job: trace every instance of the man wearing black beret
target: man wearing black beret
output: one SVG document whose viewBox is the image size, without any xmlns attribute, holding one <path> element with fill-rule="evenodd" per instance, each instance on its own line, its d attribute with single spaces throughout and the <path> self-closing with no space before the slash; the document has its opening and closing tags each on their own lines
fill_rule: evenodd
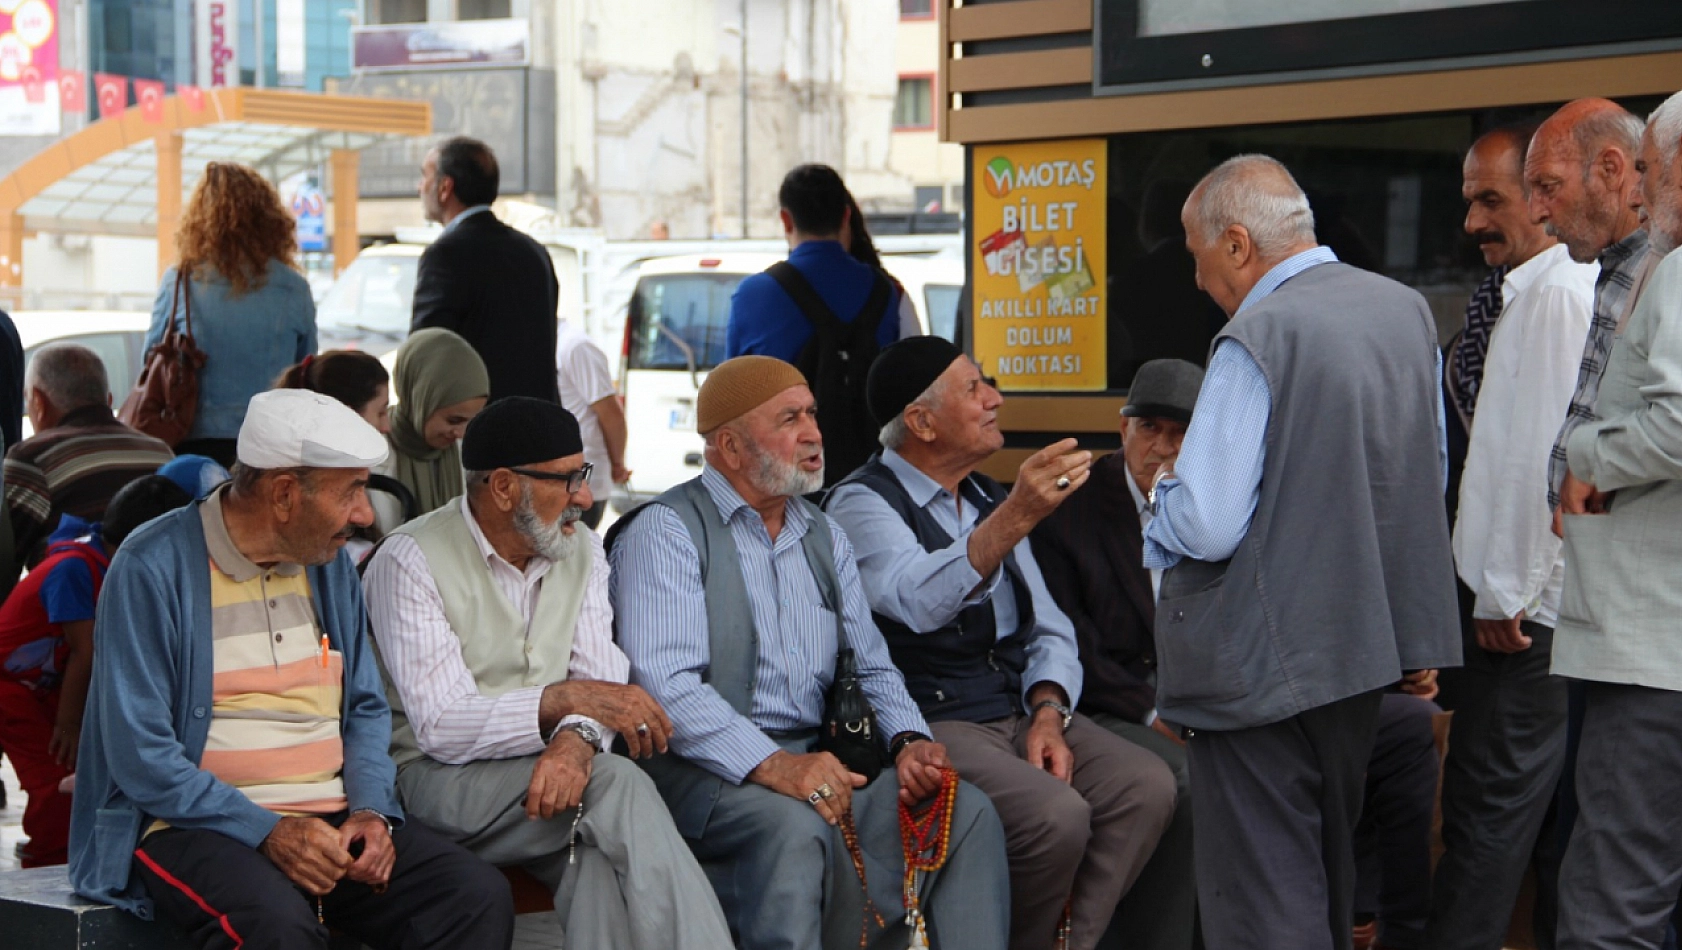
<svg viewBox="0 0 1682 950">
<path fill-rule="evenodd" d="M 672 726 L 659 704 L 639 687 L 628 685 L 629 662 L 613 641 L 607 562 L 598 537 L 579 520 L 593 502 L 577 419 L 554 402 L 513 396 L 488 405 L 468 426 L 461 445 L 466 496 L 389 534 L 371 559 L 363 584 L 392 712 L 392 755 L 398 766 L 397 787 L 410 813 L 493 864 L 522 866 L 553 890 L 569 947 L 638 950 L 729 947 L 731 940 L 713 890 L 674 826 L 651 780 L 629 760 L 608 751 L 616 733 L 636 758 L 665 751 Z"/>
</svg>

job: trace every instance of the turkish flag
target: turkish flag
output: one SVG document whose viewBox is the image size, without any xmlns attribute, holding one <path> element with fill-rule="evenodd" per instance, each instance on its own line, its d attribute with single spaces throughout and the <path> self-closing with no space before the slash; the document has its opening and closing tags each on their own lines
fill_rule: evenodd
<svg viewBox="0 0 1682 950">
<path fill-rule="evenodd" d="M 177 85 L 177 96 L 183 100 L 191 111 L 200 112 L 204 111 L 204 90 L 198 86 L 192 85 Z"/>
<path fill-rule="evenodd" d="M 102 120 L 119 115 L 128 107 L 128 77 L 114 74 L 95 73 L 95 81 L 99 115 Z"/>
<path fill-rule="evenodd" d="M 28 66 L 21 71 L 21 80 L 27 102 L 31 104 L 40 104 L 45 102 L 46 96 L 45 85 L 41 76 L 39 69 L 33 66 Z"/>
<path fill-rule="evenodd" d="M 164 83 L 160 81 L 136 79 L 134 81 L 135 93 L 144 121 L 155 124 L 162 124 L 164 120 Z"/>
<path fill-rule="evenodd" d="M 84 74 L 80 71 L 61 70 L 58 82 L 61 102 L 61 110 L 65 112 L 86 113 Z"/>
</svg>

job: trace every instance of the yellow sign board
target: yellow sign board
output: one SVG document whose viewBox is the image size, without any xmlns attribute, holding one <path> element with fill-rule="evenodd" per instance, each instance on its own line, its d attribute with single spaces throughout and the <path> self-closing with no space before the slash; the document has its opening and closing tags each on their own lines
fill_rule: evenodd
<svg viewBox="0 0 1682 950">
<path fill-rule="evenodd" d="M 975 358 L 1003 390 L 1086 391 L 1106 389 L 1106 246 L 1107 142 L 1101 138 L 974 147 L 972 153 L 973 220 L 971 225 Z"/>
</svg>

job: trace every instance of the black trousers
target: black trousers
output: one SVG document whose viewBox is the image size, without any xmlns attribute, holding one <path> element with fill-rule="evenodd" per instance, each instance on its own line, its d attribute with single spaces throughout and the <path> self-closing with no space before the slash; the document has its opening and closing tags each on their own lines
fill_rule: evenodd
<svg viewBox="0 0 1682 950">
<path fill-rule="evenodd" d="M 1374 746 L 1367 770 L 1364 805 L 1355 840 L 1357 871 L 1355 913 L 1375 916 L 1379 922 L 1379 944 L 1392 950 L 1415 950 L 1426 946 L 1424 932 L 1431 902 L 1431 835 L 1438 787 L 1439 765 L 1432 720 L 1439 710 L 1433 702 L 1401 693 L 1383 694 Z"/>
<path fill-rule="evenodd" d="M 328 947 L 329 925 L 378 950 L 508 950 L 513 938 L 514 910 L 508 883 L 499 871 L 411 820 L 393 833 L 397 860 L 385 893 L 376 895 L 368 885 L 344 880 L 320 902 L 324 923 L 317 918 L 317 900 L 296 887 L 272 862 L 256 850 L 217 832 L 170 828 L 149 836 L 136 851 L 136 869 L 162 917 L 176 923 L 198 947 L 258 950 Z"/>
<path fill-rule="evenodd" d="M 1382 693 L 1375 691 L 1334 702 L 1269 725 L 1227 732 L 1188 731 L 1194 814 L 1197 889 L 1203 936 L 1208 946 L 1232 950 L 1350 950 L 1356 868 L 1353 841 L 1364 794 L 1364 776 L 1373 746 Z"/>
</svg>

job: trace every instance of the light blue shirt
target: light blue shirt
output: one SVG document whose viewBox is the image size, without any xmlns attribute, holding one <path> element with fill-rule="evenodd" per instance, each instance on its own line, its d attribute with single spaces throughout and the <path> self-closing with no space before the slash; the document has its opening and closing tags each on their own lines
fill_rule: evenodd
<svg viewBox="0 0 1682 950">
<path fill-rule="evenodd" d="M 818 728 L 838 651 L 835 617 L 825 606 L 800 541 L 812 526 L 804 507 L 791 504 L 774 543 L 760 517 L 719 472 L 708 466 L 700 478 L 733 534 L 759 645 L 751 718 L 740 715 L 702 677 L 710 657 L 704 593 L 696 547 L 678 513 L 663 505 L 650 505 L 624 530 L 611 551 L 611 593 L 619 642 L 631 662 L 631 679 L 663 705 L 675 727 L 670 750 L 736 785 L 779 747 L 765 732 Z M 854 650 L 860 682 L 875 711 L 884 738 L 908 731 L 928 734 L 928 728 L 871 617 L 851 544 L 832 518 L 833 552 L 842 594 L 847 646 Z"/>
<path fill-rule="evenodd" d="M 857 543 L 859 568 L 872 609 L 920 633 L 932 633 L 953 623 L 962 609 L 991 600 L 1000 639 L 1016 632 L 1020 616 L 1013 585 L 1001 582 L 1003 567 L 984 579 L 969 561 L 968 540 L 977 523 L 976 507 L 960 500 L 893 450 L 884 450 L 882 458 L 918 507 L 929 513 L 954 542 L 934 552 L 924 551 L 913 530 L 876 491 L 859 483 L 837 487 L 827 509 Z M 1012 552 L 1032 599 L 1035 624 L 1027 645 L 1027 665 L 1022 679 L 1024 706 L 1032 686 L 1049 681 L 1065 689 L 1071 707 L 1078 704 L 1083 678 L 1073 625 L 1052 599 L 1035 561 L 1027 538 L 1017 544 Z"/>
<path fill-rule="evenodd" d="M 1222 339 L 1211 357 L 1193 416 L 1171 475 L 1157 486 L 1155 515 L 1144 529 L 1143 563 L 1148 569 L 1170 568 L 1185 557 L 1216 563 L 1231 557 L 1248 531 L 1259 498 L 1272 396 L 1264 373 L 1246 349 L 1230 339 Z M 1279 288 L 1291 278 L 1315 266 L 1336 261 L 1336 255 L 1327 247 L 1315 247 L 1286 259 L 1268 271 L 1243 299 L 1235 318 Z M 1446 424 L 1441 398 L 1435 400 L 1442 481 L 1447 484 Z M 1436 353 L 1436 373 L 1441 379 L 1442 354 Z"/>
<path fill-rule="evenodd" d="M 475 214 L 489 211 L 491 207 L 488 203 L 467 207 L 443 227 L 442 233 L 448 233 L 454 229 L 467 218 Z"/>
</svg>

